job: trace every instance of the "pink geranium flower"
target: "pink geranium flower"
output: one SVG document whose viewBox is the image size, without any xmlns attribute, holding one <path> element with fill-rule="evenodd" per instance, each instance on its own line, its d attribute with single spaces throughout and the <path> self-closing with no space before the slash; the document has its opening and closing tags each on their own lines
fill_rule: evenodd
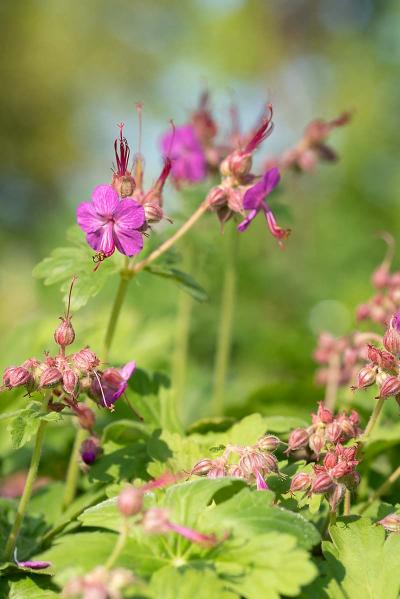
<svg viewBox="0 0 400 599">
<path fill-rule="evenodd" d="M 140 230 L 145 222 L 145 215 L 143 207 L 133 199 L 121 199 L 111 185 L 102 184 L 96 187 L 92 194 L 92 202 L 85 202 L 80 204 L 77 209 L 77 223 L 85 233 L 88 244 L 99 253 L 99 258 L 103 259 L 112 255 L 116 249 L 126 256 L 133 256 L 141 251 L 143 247 L 143 239 Z"/>
</svg>

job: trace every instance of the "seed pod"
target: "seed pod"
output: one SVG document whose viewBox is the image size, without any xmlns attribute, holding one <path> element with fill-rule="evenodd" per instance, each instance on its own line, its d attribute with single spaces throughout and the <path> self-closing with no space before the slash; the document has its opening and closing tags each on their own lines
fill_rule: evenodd
<svg viewBox="0 0 400 599">
<path fill-rule="evenodd" d="M 191 474 L 198 475 L 198 476 L 207 475 L 212 467 L 213 465 L 213 461 L 209 459 L 202 459 L 195 464 L 191 471 Z"/>
<path fill-rule="evenodd" d="M 39 385 L 41 388 L 46 387 L 52 387 L 57 385 L 62 380 L 63 376 L 61 372 L 58 368 L 54 367 L 47 367 L 42 373 L 40 377 Z"/>
<path fill-rule="evenodd" d="M 56 343 L 61 347 L 65 347 L 73 343 L 75 339 L 75 332 L 72 325 L 69 317 L 67 318 L 61 318 L 61 322 L 54 334 L 54 338 Z"/>
<path fill-rule="evenodd" d="M 395 533 L 400 534 L 400 515 L 395 513 L 392 513 L 377 522 L 378 524 L 382 525 L 385 529 L 386 531 Z"/>
<path fill-rule="evenodd" d="M 329 494 L 329 502 L 331 510 L 334 511 L 336 510 L 338 504 L 339 504 L 343 497 L 346 489 L 345 485 L 341 484 L 336 484 Z"/>
<path fill-rule="evenodd" d="M 126 517 L 129 517 L 138 514 L 142 510 L 143 504 L 143 493 L 141 490 L 129 485 L 122 490 L 118 497 L 117 502 L 118 511 Z"/>
<path fill-rule="evenodd" d="M 298 472 L 292 479 L 290 487 L 290 490 L 292 493 L 298 491 L 306 491 L 311 485 L 311 477 L 309 474 L 302 472 Z"/>
</svg>

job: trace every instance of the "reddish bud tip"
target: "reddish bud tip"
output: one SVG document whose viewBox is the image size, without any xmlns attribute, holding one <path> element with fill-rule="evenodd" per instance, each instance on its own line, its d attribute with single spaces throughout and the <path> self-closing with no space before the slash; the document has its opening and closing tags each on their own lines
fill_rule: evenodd
<svg viewBox="0 0 400 599">
<path fill-rule="evenodd" d="M 61 372 L 58 368 L 49 366 L 42 373 L 40 377 L 39 384 L 40 387 L 51 387 L 55 386 L 63 380 L 63 376 Z"/>
<path fill-rule="evenodd" d="M 65 347 L 73 343 L 75 339 L 75 332 L 72 326 L 71 322 L 69 318 L 66 319 L 62 318 L 61 323 L 56 330 L 54 334 L 54 338 L 56 343 L 61 347 Z"/>
<path fill-rule="evenodd" d="M 131 485 L 124 488 L 119 495 L 117 501 L 117 506 L 120 513 L 126 517 L 129 517 L 138 514 L 142 510 L 143 504 L 143 493 L 141 490 L 134 487 Z"/>
<path fill-rule="evenodd" d="M 334 483 L 331 478 L 328 474 L 324 472 L 318 473 L 313 482 L 311 488 L 311 493 L 321 494 L 325 493 L 329 491 L 334 488 Z"/>
<path fill-rule="evenodd" d="M 295 428 L 290 434 L 288 441 L 288 451 L 294 451 L 301 448 L 305 447 L 308 443 L 309 439 L 309 435 L 306 429 L 300 428 Z"/>
</svg>

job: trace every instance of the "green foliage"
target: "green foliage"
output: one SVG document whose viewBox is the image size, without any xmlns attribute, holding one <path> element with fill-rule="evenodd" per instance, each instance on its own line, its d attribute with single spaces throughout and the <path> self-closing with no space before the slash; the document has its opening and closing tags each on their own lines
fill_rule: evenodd
<svg viewBox="0 0 400 599">
<path fill-rule="evenodd" d="M 190 295 L 194 299 L 200 303 L 208 301 L 208 295 L 201 285 L 198 284 L 192 276 L 173 267 L 170 267 L 166 265 L 155 265 L 149 265 L 144 269 L 151 274 L 170 280 L 179 286 L 178 287 Z"/>
<path fill-rule="evenodd" d="M 213 598 L 224 599 L 233 599 L 237 598 L 237 594 L 227 589 L 226 583 L 218 577 L 217 573 L 206 565 L 199 564 L 198 569 L 182 567 L 178 569 L 172 566 L 166 566 L 157 571 L 153 576 L 150 585 L 150 590 L 151 596 L 155 599 L 177 599 L 177 592 L 179 592 L 179 599 L 209 599 Z"/>
<path fill-rule="evenodd" d="M 116 252 L 111 258 L 104 261 L 97 270 L 93 272 L 94 265 L 92 259 L 93 251 L 87 244 L 81 231 L 76 225 L 67 230 L 67 239 L 72 245 L 54 249 L 49 257 L 43 259 L 33 270 L 33 276 L 44 280 L 44 285 L 52 285 L 61 282 L 61 290 L 66 299 L 73 275 L 77 277 L 71 301 L 72 310 L 76 311 L 87 304 L 89 299 L 97 295 L 101 290 L 109 277 L 117 273 L 123 265 L 123 257 Z"/>
<path fill-rule="evenodd" d="M 62 416 L 55 412 L 48 413 L 43 411 L 40 402 L 32 402 L 24 409 L 17 412 L 17 416 L 12 419 L 7 428 L 7 429 L 11 436 L 12 448 L 17 449 L 22 447 L 29 442 L 36 433 L 41 420 L 49 422 L 56 422 L 61 420 Z M 13 416 L 9 415 L 9 419 Z"/>
</svg>

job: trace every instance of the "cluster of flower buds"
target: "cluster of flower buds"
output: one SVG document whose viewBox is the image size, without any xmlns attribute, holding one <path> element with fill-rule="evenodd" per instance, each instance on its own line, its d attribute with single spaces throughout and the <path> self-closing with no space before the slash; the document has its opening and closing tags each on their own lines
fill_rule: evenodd
<svg viewBox="0 0 400 599">
<path fill-rule="evenodd" d="M 13 366 L 6 368 L 3 374 L 3 384 L 5 389 L 24 388 L 28 395 L 38 392 L 48 397 L 47 410 L 60 412 L 69 407 L 77 418 L 80 427 L 90 432 L 91 436 L 83 442 L 81 449 L 81 456 L 84 463 L 89 464 L 93 463 L 101 451 L 99 440 L 92 434 L 95 423 L 95 414 L 91 408 L 79 401 L 81 394 L 87 395 L 95 401 L 97 405 L 112 410 L 116 401 L 125 392 L 130 377 L 135 369 L 135 362 L 129 362 L 122 368 L 108 368 L 103 371 L 99 370 L 100 361 L 94 352 L 88 347 L 67 355 L 65 349 L 75 341 L 75 333 L 71 322 L 70 307 L 71 292 L 75 279 L 73 279 L 70 290 L 67 312 L 61 321 L 54 334 L 54 338 L 60 349 L 55 356 L 46 355 L 44 360 L 40 361 L 35 358 L 28 359 L 19 366 Z"/>
<path fill-rule="evenodd" d="M 136 487 L 129 485 L 122 490 L 117 498 L 117 506 L 120 513 L 126 518 L 137 516 L 136 523 L 140 525 L 146 533 L 162 534 L 174 532 L 191 541 L 206 546 L 214 546 L 218 541 L 215 535 L 207 535 L 195 530 L 173 522 L 170 518 L 168 510 L 163 508 L 154 507 L 147 509 L 144 506 L 144 499 L 145 493 L 157 488 L 161 488 L 169 485 L 179 480 L 180 476 L 165 473 L 158 478 L 145 484 L 140 487 Z"/>
<path fill-rule="evenodd" d="M 393 259 L 395 248 L 395 242 L 392 236 L 385 232 L 380 235 L 387 245 L 387 252 L 382 262 L 374 271 L 371 278 L 372 284 L 376 291 L 375 295 L 366 302 L 358 306 L 356 312 L 357 319 L 360 321 L 368 320 L 386 327 L 392 314 L 400 309 L 400 271 L 391 272 L 391 264 Z"/>
<path fill-rule="evenodd" d="M 377 522 L 377 524 L 382 525 L 387 532 L 395 533 L 396 534 L 400 534 L 400 514 L 392 513 L 383 518 Z"/>
<path fill-rule="evenodd" d="M 328 121 L 320 119 L 314 120 L 308 124 L 300 141 L 292 148 L 283 152 L 281 155 L 268 160 L 265 166 L 267 169 L 277 167 L 281 169 L 291 169 L 298 172 L 312 172 L 319 162 L 332 162 L 336 161 L 338 157 L 336 153 L 326 142 L 332 131 L 337 128 L 347 124 L 350 120 L 351 116 L 349 112 L 344 112 L 335 119 Z"/>
<path fill-rule="evenodd" d="M 382 399 L 390 397 L 395 397 L 400 406 L 400 366 L 399 362 L 400 350 L 400 312 L 396 312 L 390 319 L 389 324 L 383 338 L 383 344 L 385 349 L 381 349 L 372 345 L 368 345 L 368 358 L 369 362 L 359 371 L 356 382 L 353 389 L 364 389 L 376 383 L 379 390 L 378 398 Z"/>
<path fill-rule="evenodd" d="M 190 474 L 200 476 L 206 476 L 210 478 L 233 477 L 242 479 L 246 481 L 250 484 L 256 484 L 258 490 L 264 490 L 268 488 L 265 478 L 269 474 L 274 473 L 279 474 L 278 461 L 273 452 L 278 448 L 280 441 L 278 437 L 271 435 L 266 435 L 257 441 L 254 445 L 248 446 L 244 446 L 228 445 L 225 449 L 223 455 L 214 459 L 203 459 L 197 462 L 192 469 Z M 236 459 L 232 459 L 236 454 Z"/>
<path fill-rule="evenodd" d="M 328 451 L 318 464 L 313 465 L 313 473 L 301 472 L 297 473 L 292 479 L 290 488 L 290 492 L 303 491 L 309 495 L 316 494 L 323 494 L 328 500 L 332 511 L 335 511 L 337 506 L 343 497 L 346 489 L 353 490 L 357 487 L 360 481 L 360 475 L 355 469 L 359 462 L 356 458 L 358 447 L 343 447 L 339 442 L 334 448 Z"/>
<path fill-rule="evenodd" d="M 117 568 L 110 570 L 100 565 L 90 572 L 80 577 L 72 578 L 65 586 L 62 593 L 62 597 L 73 599 L 122 599 L 124 595 L 123 590 L 138 581 L 129 570 L 122 568 Z"/>
<path fill-rule="evenodd" d="M 335 416 L 332 411 L 325 407 L 321 401 L 316 414 L 312 413 L 312 425 L 306 428 L 296 428 L 289 434 L 287 453 L 296 455 L 296 457 L 309 460 L 313 460 L 329 449 L 333 445 L 350 441 L 359 437 L 362 431 L 359 427 L 359 415 L 353 410 L 349 415 L 345 412 L 340 413 Z"/>
</svg>

